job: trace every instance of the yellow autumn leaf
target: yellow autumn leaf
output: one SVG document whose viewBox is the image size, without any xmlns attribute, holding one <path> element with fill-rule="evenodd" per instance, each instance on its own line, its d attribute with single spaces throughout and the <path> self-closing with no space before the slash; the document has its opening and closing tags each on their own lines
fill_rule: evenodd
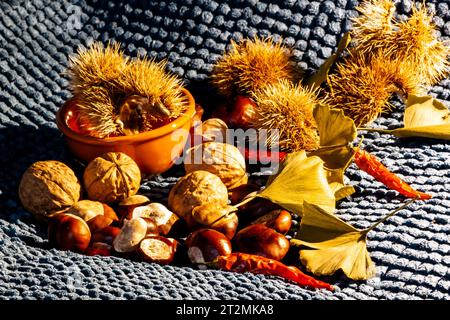
<svg viewBox="0 0 450 320">
<path fill-rule="evenodd" d="M 309 153 L 308 156 L 317 156 L 321 158 L 325 163 L 326 168 L 333 169 L 345 169 L 351 164 L 354 154 L 354 148 L 349 144 L 345 144 L 347 145 L 328 147 L 322 147 L 316 150 Z"/>
<path fill-rule="evenodd" d="M 297 238 L 290 241 L 292 245 L 302 246 L 299 252 L 301 262 L 305 266 L 308 271 L 316 275 L 331 275 L 340 270 L 349 278 L 355 280 L 365 280 L 370 278 L 375 275 L 375 265 L 371 259 L 366 244 L 367 238 L 367 234 L 381 223 L 415 200 L 411 200 L 392 212 L 369 228 L 362 230 L 357 229 L 343 221 L 333 214 L 333 210 L 327 210 L 314 204 L 305 202 L 303 206 L 303 214 Z"/>
<path fill-rule="evenodd" d="M 319 135 L 321 148 L 346 145 L 354 141 L 357 135 L 357 130 L 353 120 L 350 118 L 344 115 L 343 110 L 331 109 L 325 105 L 317 105 L 314 109 L 313 113 Z"/>
<path fill-rule="evenodd" d="M 314 113 L 315 120 L 318 128 L 320 140 L 320 148 L 314 151 L 309 153 L 309 156 L 318 156 L 324 161 L 327 174 L 327 179 L 337 201 L 352 194 L 355 192 L 354 187 L 345 185 L 344 180 L 344 175 L 345 171 L 351 163 L 354 155 L 354 150 L 351 145 L 357 134 L 357 130 L 353 120 L 345 116 L 342 110 L 331 110 L 328 106 L 320 105 L 315 108 Z"/>
<path fill-rule="evenodd" d="M 303 201 L 306 201 L 327 208 L 335 208 L 335 200 L 334 193 L 331 189 L 327 180 L 327 174 L 324 168 L 324 162 L 317 156 L 307 157 L 305 151 L 301 151 L 290 154 L 283 163 L 278 174 L 270 178 L 265 188 L 255 196 L 265 198 L 277 204 L 290 211 L 298 214 L 302 214 Z"/>
<path fill-rule="evenodd" d="M 430 96 L 418 97 L 420 96 L 409 95 L 407 102 L 407 106 L 404 115 L 404 128 L 394 130 L 392 133 L 398 137 L 421 137 L 443 139 L 450 140 L 450 111 L 444 104 Z"/>
<path fill-rule="evenodd" d="M 327 176 L 327 180 L 331 189 L 335 196 L 336 201 L 340 200 L 353 194 L 355 191 L 354 187 L 349 185 L 345 185 L 344 178 L 344 168 L 330 169 L 326 168 Z"/>
<path fill-rule="evenodd" d="M 444 104 L 430 96 L 421 96 L 409 95 L 407 102 L 407 106 L 404 115 L 404 127 L 392 130 L 385 130 L 373 128 L 364 128 L 361 130 L 392 134 L 400 138 L 407 137 L 421 137 L 439 139 L 450 140 L 450 111 Z"/>
</svg>

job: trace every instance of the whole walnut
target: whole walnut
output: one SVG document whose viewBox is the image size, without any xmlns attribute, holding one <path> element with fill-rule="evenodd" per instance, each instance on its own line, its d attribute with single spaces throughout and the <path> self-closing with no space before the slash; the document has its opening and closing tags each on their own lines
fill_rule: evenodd
<svg viewBox="0 0 450 320">
<path fill-rule="evenodd" d="M 19 197 L 24 208 L 36 216 L 37 218 L 44 219 L 55 213 L 64 211 L 80 199 L 81 195 L 81 186 L 79 181 L 74 172 L 68 166 L 61 162 L 50 160 L 48 161 L 38 161 L 31 165 L 24 173 L 19 186 Z"/>
<path fill-rule="evenodd" d="M 246 166 L 244 157 L 236 147 L 230 144 L 215 142 L 208 142 L 196 146 L 188 150 L 184 162 L 185 169 L 187 173 L 199 170 L 207 171 L 216 175 L 219 177 L 228 189 L 232 189 L 248 182 L 248 177 L 246 171 Z"/>
<path fill-rule="evenodd" d="M 211 118 L 204 121 L 201 125 L 201 133 L 204 141 L 209 142 L 215 141 L 216 142 L 226 142 L 228 138 L 228 127 L 224 121 L 218 118 Z"/>
<path fill-rule="evenodd" d="M 179 180 L 171 190 L 169 195 L 168 202 L 169 208 L 180 217 L 186 220 L 188 226 L 192 227 L 196 225 L 196 221 L 192 216 L 192 212 L 193 208 L 208 202 L 215 202 L 220 205 L 226 205 L 228 201 L 228 195 L 226 186 L 222 182 L 218 176 L 206 171 L 199 170 L 187 174 Z"/>
<path fill-rule="evenodd" d="M 132 158 L 123 153 L 117 152 L 109 152 L 92 160 L 85 169 L 83 178 L 85 188 L 88 194 L 89 199 L 98 201 L 109 204 L 121 201 L 131 196 L 136 194 L 140 186 L 141 178 L 140 169 Z"/>
</svg>

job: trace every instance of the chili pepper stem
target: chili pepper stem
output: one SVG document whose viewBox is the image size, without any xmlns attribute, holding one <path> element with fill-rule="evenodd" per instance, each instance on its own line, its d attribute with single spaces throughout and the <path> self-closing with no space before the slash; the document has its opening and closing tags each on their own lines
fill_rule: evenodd
<svg viewBox="0 0 450 320">
<path fill-rule="evenodd" d="M 397 213 L 402 210 L 409 205 L 417 200 L 418 199 L 412 199 L 408 201 L 401 206 L 397 208 L 390 213 L 386 216 L 380 220 L 370 227 L 364 230 L 363 233 L 366 234 L 374 229 L 379 225 L 382 223 L 383 223 L 388 219 Z"/>
</svg>

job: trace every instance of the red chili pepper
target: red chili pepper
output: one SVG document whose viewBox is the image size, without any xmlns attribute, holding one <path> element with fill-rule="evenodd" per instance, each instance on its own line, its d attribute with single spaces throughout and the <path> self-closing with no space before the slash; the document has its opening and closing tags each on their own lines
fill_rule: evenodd
<svg viewBox="0 0 450 320">
<path fill-rule="evenodd" d="M 224 256 L 219 256 L 216 263 L 219 268 L 228 271 L 239 272 L 237 273 L 250 272 L 260 274 L 278 276 L 288 280 L 290 280 L 302 286 L 314 288 L 324 288 L 332 291 L 333 287 L 329 284 L 318 280 L 305 274 L 297 268 L 292 266 L 287 266 L 278 261 L 260 256 L 242 253 L 234 253 Z"/>
<path fill-rule="evenodd" d="M 431 198 L 432 196 L 428 194 L 418 191 L 413 188 L 400 178 L 396 175 L 388 170 L 375 156 L 363 150 L 356 148 L 354 159 L 355 164 L 362 170 L 369 174 L 376 179 L 391 189 L 398 191 L 401 194 L 407 197 L 412 198 L 417 198 L 422 200 L 426 200 Z"/>
<path fill-rule="evenodd" d="M 244 148 L 239 148 L 239 149 L 244 156 L 246 160 L 252 163 L 256 163 L 260 162 L 267 163 L 274 160 L 275 159 L 281 162 L 284 160 L 287 154 L 288 153 L 279 151 L 281 152 L 272 151 L 268 150 L 263 153 L 259 151 L 254 149 Z"/>
</svg>

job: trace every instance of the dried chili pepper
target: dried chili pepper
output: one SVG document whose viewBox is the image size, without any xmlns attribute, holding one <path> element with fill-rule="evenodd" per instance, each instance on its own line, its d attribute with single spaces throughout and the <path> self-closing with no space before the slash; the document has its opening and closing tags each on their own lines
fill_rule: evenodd
<svg viewBox="0 0 450 320">
<path fill-rule="evenodd" d="M 305 274 L 297 268 L 292 266 L 287 266 L 280 262 L 275 260 L 256 255 L 241 253 L 232 253 L 225 256 L 219 256 L 214 264 L 223 270 L 241 273 L 246 272 L 250 272 L 258 274 L 271 275 L 278 276 L 288 280 L 290 280 L 302 286 L 305 286 L 313 288 L 324 288 L 332 291 L 333 287 L 329 284 L 318 280 Z"/>
<path fill-rule="evenodd" d="M 401 194 L 407 197 L 412 198 L 417 198 L 422 200 L 426 200 L 431 198 L 432 196 L 428 194 L 418 191 L 413 188 L 400 178 L 396 175 L 388 170 L 375 156 L 363 150 L 356 148 L 355 151 L 354 161 L 357 166 L 362 170 L 369 174 L 377 180 L 385 185 L 390 188 L 397 191 Z"/>
</svg>

